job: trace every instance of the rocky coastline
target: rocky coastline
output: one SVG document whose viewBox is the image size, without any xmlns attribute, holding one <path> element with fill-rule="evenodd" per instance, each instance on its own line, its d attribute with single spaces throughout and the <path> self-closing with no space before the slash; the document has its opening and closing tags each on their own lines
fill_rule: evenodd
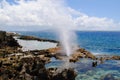
<svg viewBox="0 0 120 80">
<path fill-rule="evenodd" d="M 39 38 L 32 36 L 20 35 L 19 34 L 19 39 L 28 40 L 34 40 L 46 42 L 58 43 L 58 41 L 47 39 Z"/>
<path fill-rule="evenodd" d="M 46 68 L 45 65 L 46 64 L 51 62 L 51 58 L 53 57 L 57 59 L 62 60 L 64 59 L 64 56 L 60 54 L 61 47 L 59 45 L 59 42 L 54 40 L 43 39 L 31 36 L 19 35 L 15 33 L 8 33 L 4 31 L 0 31 L 0 80 L 75 80 L 76 75 L 77 77 L 77 72 L 72 68 L 64 69 L 59 72 L 58 73 L 58 68 Z M 70 56 L 69 61 L 74 63 L 78 61 L 82 58 L 87 58 L 91 59 L 96 62 L 94 62 L 92 63 L 93 67 L 97 66 L 97 61 L 103 62 L 106 60 L 120 60 L 120 56 L 110 56 L 106 55 L 98 56 L 94 55 L 90 52 L 82 48 L 79 48 Z M 19 39 L 28 40 L 35 40 L 39 41 L 48 42 L 58 43 L 58 47 L 57 45 L 55 48 L 53 48 L 42 50 L 35 50 L 23 51 L 21 50 L 22 46 L 12 37 L 17 36 L 18 36 Z"/>
</svg>

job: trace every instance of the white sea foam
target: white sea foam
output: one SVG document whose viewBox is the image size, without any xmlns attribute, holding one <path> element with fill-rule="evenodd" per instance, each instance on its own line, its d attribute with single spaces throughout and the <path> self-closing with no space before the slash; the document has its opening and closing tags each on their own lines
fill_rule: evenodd
<svg viewBox="0 0 120 80">
<path fill-rule="evenodd" d="M 33 50 L 41 50 L 46 49 L 53 48 L 57 46 L 57 43 L 47 42 L 43 42 L 35 40 L 23 40 L 15 38 L 22 47 L 23 52 L 24 51 Z"/>
<path fill-rule="evenodd" d="M 101 52 L 91 52 L 92 54 L 97 55 L 107 55 L 107 53 Z"/>
</svg>

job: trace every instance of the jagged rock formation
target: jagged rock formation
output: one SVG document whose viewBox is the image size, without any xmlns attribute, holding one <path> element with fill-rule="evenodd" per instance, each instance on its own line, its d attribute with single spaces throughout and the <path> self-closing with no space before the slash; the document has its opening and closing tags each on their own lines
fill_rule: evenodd
<svg viewBox="0 0 120 80">
<path fill-rule="evenodd" d="M 9 37 L 5 31 L 0 31 L 0 48 L 7 47 L 20 47 L 20 46 L 17 42 L 13 37 L 12 35 L 9 35 Z"/>
<path fill-rule="evenodd" d="M 75 78 L 77 75 L 77 73 L 73 70 L 75 69 L 66 69 L 62 70 L 59 72 L 57 72 L 57 68 L 52 68 L 46 69 L 45 65 L 45 61 L 43 59 L 36 57 L 32 57 L 34 58 L 23 58 L 19 61 L 17 61 L 19 62 L 15 64 L 17 65 L 6 65 L 4 64 L 0 66 L 0 71 L 1 69 L 0 76 L 0 80 L 75 80 Z M 7 68 L 4 68 L 5 67 Z"/>
<path fill-rule="evenodd" d="M 56 71 L 59 69 L 55 68 L 50 68 L 48 69 L 50 80 L 75 80 L 75 78 L 77 75 L 78 74 L 74 71 L 75 70 L 71 68 L 67 69 L 64 69 L 59 72 Z"/>
<path fill-rule="evenodd" d="M 18 42 L 14 39 L 12 35 L 8 35 L 5 31 L 0 31 L 0 58 L 3 57 L 4 58 L 10 53 L 15 53 L 19 51 L 20 51 L 21 46 L 18 44 Z"/>
</svg>

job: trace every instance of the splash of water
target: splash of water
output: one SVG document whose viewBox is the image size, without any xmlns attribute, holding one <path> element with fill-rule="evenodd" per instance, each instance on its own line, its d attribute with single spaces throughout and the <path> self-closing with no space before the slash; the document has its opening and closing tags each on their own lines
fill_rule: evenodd
<svg viewBox="0 0 120 80">
<path fill-rule="evenodd" d="M 76 41 L 75 42 L 76 37 L 74 32 L 66 29 L 60 29 L 59 31 L 60 35 L 59 33 L 60 38 L 60 42 L 61 42 L 64 53 L 69 57 L 74 51 L 73 45 Z"/>
<path fill-rule="evenodd" d="M 65 50 L 66 55 L 69 56 L 70 56 L 71 52 L 71 47 L 69 43 L 70 42 L 69 33 L 67 30 L 61 30 L 61 32 L 60 36 L 62 40 L 61 39 L 62 44 L 61 42 L 64 52 Z"/>
</svg>

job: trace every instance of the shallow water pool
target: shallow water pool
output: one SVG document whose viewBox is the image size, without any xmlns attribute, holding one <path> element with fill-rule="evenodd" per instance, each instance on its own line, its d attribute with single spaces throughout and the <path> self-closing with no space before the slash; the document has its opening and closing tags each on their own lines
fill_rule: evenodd
<svg viewBox="0 0 120 80">
<path fill-rule="evenodd" d="M 78 74 L 76 78 L 76 80 L 120 80 L 120 61 L 114 60 L 110 60 L 106 61 L 102 64 L 98 64 L 96 67 L 92 67 L 92 63 L 93 61 L 89 59 L 80 59 L 80 61 L 75 63 L 69 63 L 69 67 L 71 67 L 75 69 Z M 53 58 L 51 63 L 47 64 L 46 65 L 47 68 L 52 67 L 58 67 L 60 68 L 63 67 L 61 68 L 65 67 L 66 69 L 65 64 L 67 64 L 63 61 L 57 60 Z"/>
</svg>

